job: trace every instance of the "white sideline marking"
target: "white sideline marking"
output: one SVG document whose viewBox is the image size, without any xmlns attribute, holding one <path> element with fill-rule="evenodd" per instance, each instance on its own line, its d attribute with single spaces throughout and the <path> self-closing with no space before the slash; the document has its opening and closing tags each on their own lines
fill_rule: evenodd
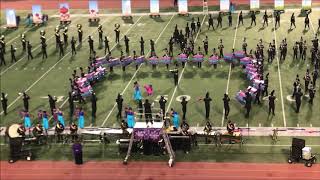
<svg viewBox="0 0 320 180">
<path fill-rule="evenodd" d="M 170 107 L 176 92 L 181 80 L 183 74 L 186 68 L 187 64 L 187 63 L 186 61 L 184 68 L 183 67 L 181 74 L 180 72 L 180 76 L 178 80 L 178 85 L 176 86 L 175 87 L 174 91 L 167 107 L 166 113 L 169 111 Z M 201 28 L 206 18 L 207 14 L 206 13 L 202 21 L 201 25 L 200 29 Z M 198 31 L 196 36 L 194 40 L 195 43 L 197 39 L 200 32 L 201 31 Z"/>
<path fill-rule="evenodd" d="M 280 64 L 279 59 L 277 54 L 276 58 L 277 60 L 278 72 L 279 82 L 280 88 L 281 104 L 282 109 L 283 121 L 284 127 L 286 127 L 286 120 L 285 113 L 284 104 L 283 95 L 282 84 L 281 75 L 280 68 Z M 276 26 L 274 19 L 275 18 L 272 18 L 273 20 L 274 27 L 273 25 L 274 31 L 273 31 L 274 33 L 275 43 L 276 49 L 278 49 L 277 45 Z"/>
<path fill-rule="evenodd" d="M 38 79 L 25 90 L 24 92 L 27 92 L 35 85 L 43 78 L 59 63 L 66 57 L 68 57 L 66 56 L 72 52 L 70 51 L 66 54 L 58 61 L 50 68 Z M 9 104 L 7 108 L 9 108 L 22 97 L 22 94 L 20 95 L 13 101 Z M 94 29 L 96 30 L 94 30 L 89 34 L 91 35 L 98 29 Z M 108 20 L 106 20 L 101 24 L 103 24 Z M 0 115 L 4 114 L 3 113 L 3 111 L 2 111 Z"/>
<path fill-rule="evenodd" d="M 20 58 L 20 59 L 10 66 L 0 73 L 0 77 L 1 76 L 14 66 L 26 57 L 27 57 L 27 54 L 24 55 L 24 56 Z M 31 52 L 33 52 L 39 48 L 41 47 L 41 42 L 39 45 L 34 48 L 33 48 Z M 47 39 L 47 42 L 54 37 L 55 37 L 54 33 L 50 38 Z M 81 19 L 82 18 L 79 18 L 74 21 L 72 22 L 75 22 Z"/>
<path fill-rule="evenodd" d="M 129 86 L 132 82 L 132 81 L 135 77 L 138 72 L 143 64 L 140 64 L 140 65 L 133 75 L 129 82 L 128 83 L 125 88 L 122 92 L 121 94 L 123 95 Z M 167 28 L 169 24 L 170 24 L 172 20 L 175 15 L 172 15 L 171 19 L 169 21 L 163 29 L 159 35 L 155 42 L 156 45 L 158 41 L 164 32 Z M 101 127 L 103 127 L 109 118 L 111 114 L 115 108 L 116 107 L 116 103 L 115 103 L 111 110 L 109 112 L 102 124 Z M 148 56 L 151 51 L 151 49 L 150 49 L 146 57 Z"/>
<path fill-rule="evenodd" d="M 230 63 L 229 68 L 228 77 L 226 90 L 225 93 L 228 94 L 230 80 L 231 74 L 231 65 Z M 239 14 L 241 13 L 238 13 L 236 28 L 234 36 L 233 49 L 235 48 L 235 45 L 237 33 L 239 22 Z M 224 126 L 224 121 L 225 115 L 224 117 L 225 111 L 225 109 L 223 109 L 221 124 L 221 127 Z"/>
</svg>

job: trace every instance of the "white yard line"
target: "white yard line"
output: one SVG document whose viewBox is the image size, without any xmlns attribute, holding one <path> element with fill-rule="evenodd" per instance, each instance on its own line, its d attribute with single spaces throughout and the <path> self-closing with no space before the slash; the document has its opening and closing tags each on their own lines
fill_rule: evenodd
<svg viewBox="0 0 320 180">
<path fill-rule="evenodd" d="M 317 35 L 317 33 L 314 28 L 312 21 L 312 18 L 310 18 L 310 21 L 311 27 L 313 31 L 315 36 Z"/>
<path fill-rule="evenodd" d="M 283 95 L 282 84 L 281 75 L 280 68 L 280 64 L 278 56 L 278 54 L 276 55 L 278 70 L 279 84 L 280 88 L 281 104 L 282 109 L 283 121 L 284 127 L 286 127 L 286 120 L 285 113 L 284 104 Z M 276 50 L 278 50 L 277 43 L 276 29 L 276 25 L 274 19 L 274 17 L 272 17 L 272 19 L 274 26 L 273 25 L 274 31 L 273 30 L 274 34 L 274 37 Z"/>
<path fill-rule="evenodd" d="M 11 65 L 10 66 L 0 73 L 0 77 L 1 76 L 17 64 L 25 58 L 27 57 L 26 51 L 25 53 L 26 54 L 17 61 L 15 63 Z M 41 43 L 39 43 L 39 45 L 34 48 L 33 48 L 31 52 L 35 52 L 34 51 L 41 47 Z M 47 42 L 54 37 L 56 36 L 54 34 L 47 39 Z M 82 19 L 80 18 L 78 18 L 71 23 L 75 23 L 77 21 Z M 18 35 L 16 38 L 19 37 Z"/>
<path fill-rule="evenodd" d="M 229 67 L 229 71 L 228 76 L 227 85 L 225 93 L 228 94 L 229 90 L 229 86 L 231 74 L 232 67 L 230 63 Z M 235 45 L 238 28 L 239 22 L 239 14 L 241 13 L 238 13 L 236 28 L 234 36 L 233 47 L 234 50 L 235 46 Z M 221 124 L 221 126 L 224 126 L 224 122 L 225 116 L 224 118 L 225 110 L 224 108 L 223 110 Z"/>
<path fill-rule="evenodd" d="M 120 39 L 120 42 L 124 37 L 124 35 L 127 35 L 131 30 L 134 26 L 135 28 L 135 26 L 140 20 L 143 16 L 140 16 L 140 18 L 138 18 L 136 22 L 124 33 L 126 34 L 123 34 L 123 35 Z M 68 101 L 69 97 L 60 105 L 59 109 L 60 108 L 62 108 L 67 101 Z M 112 51 L 118 44 L 117 43 L 109 50 Z"/>
<path fill-rule="evenodd" d="M 72 52 L 70 51 L 66 54 L 58 61 L 50 68 L 39 78 L 24 91 L 25 92 L 27 92 L 40 81 L 53 69 L 54 69 L 56 65 L 60 63 L 63 59 L 66 59 L 64 58 Z M 9 109 L 10 107 L 22 97 L 22 95 L 19 95 L 16 99 L 9 104 L 7 108 Z M 94 35 L 95 30 L 96 31 L 98 30 L 96 29 L 92 31 L 89 36 L 91 36 L 93 33 Z M 101 23 L 103 24 L 108 21 L 106 20 L 103 22 Z M 3 113 L 3 111 L 2 111 L 0 115 L 4 114 Z M 86 37 L 87 39 L 88 37 L 88 36 Z"/>
<path fill-rule="evenodd" d="M 135 77 L 143 64 L 140 64 L 140 65 L 133 75 L 132 77 L 124 89 L 121 93 L 123 95 L 129 86 L 132 82 Z M 155 42 L 156 45 L 158 41 L 164 32 L 167 28 L 169 24 L 170 24 L 172 20 L 175 15 L 176 14 L 174 14 L 166 25 L 161 32 Z M 116 102 L 104 120 L 101 126 L 102 127 L 103 127 L 111 115 L 114 110 L 116 106 Z M 152 50 L 149 50 L 148 54 L 146 56 L 147 58 L 151 51 Z"/>
<path fill-rule="evenodd" d="M 180 83 L 184 72 L 187 66 L 187 62 L 186 61 L 184 68 L 183 67 L 181 74 L 180 72 L 180 76 L 178 80 L 178 85 L 176 86 L 175 87 L 172 95 L 168 105 L 167 108 L 166 113 L 168 112 L 171 106 L 173 100 L 175 96 L 175 94 Z M 206 13 L 202 21 L 201 26 L 200 28 L 201 28 L 206 18 L 207 14 Z M 197 32 L 196 38 L 195 36 L 194 43 L 195 43 L 197 39 L 200 32 L 200 30 Z"/>
</svg>

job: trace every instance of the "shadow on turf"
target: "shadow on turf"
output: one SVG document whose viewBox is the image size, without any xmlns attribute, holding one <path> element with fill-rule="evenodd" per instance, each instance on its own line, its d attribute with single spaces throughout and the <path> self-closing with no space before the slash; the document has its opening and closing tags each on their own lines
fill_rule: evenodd
<svg viewBox="0 0 320 180">
<path fill-rule="evenodd" d="M 157 18 L 150 17 L 150 19 L 152 19 L 156 22 L 166 22 L 160 17 L 155 17 Z"/>
<path fill-rule="evenodd" d="M 143 79 L 148 77 L 149 75 L 149 73 L 145 72 L 139 72 L 137 75 L 137 79 Z"/>
</svg>

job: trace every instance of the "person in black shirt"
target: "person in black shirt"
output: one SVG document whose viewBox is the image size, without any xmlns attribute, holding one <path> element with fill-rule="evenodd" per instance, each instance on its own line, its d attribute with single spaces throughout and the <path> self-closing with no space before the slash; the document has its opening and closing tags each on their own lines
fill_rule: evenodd
<svg viewBox="0 0 320 180">
<path fill-rule="evenodd" d="M 125 50 L 127 54 L 128 56 L 129 54 L 129 41 L 130 41 L 128 37 L 125 35 L 124 38 L 125 46 Z"/>
<path fill-rule="evenodd" d="M 6 97 L 5 93 L 1 93 L 1 99 L 2 107 L 5 117 L 7 114 L 7 105 L 8 99 Z"/>
<path fill-rule="evenodd" d="M 256 94 L 255 98 L 254 103 L 258 103 L 259 106 L 261 103 L 260 99 L 262 91 L 261 83 L 259 83 L 256 93 Z"/>
<path fill-rule="evenodd" d="M 98 27 L 98 33 L 99 39 L 99 43 L 100 45 L 103 41 L 102 36 L 103 38 L 103 33 L 102 26 L 101 23 Z"/>
<path fill-rule="evenodd" d="M 141 119 L 142 119 L 143 113 L 143 105 L 142 100 L 138 100 L 138 110 L 140 118 Z"/>
<path fill-rule="evenodd" d="M 185 35 L 188 39 L 190 36 L 190 31 L 189 24 L 188 22 L 185 28 Z"/>
<path fill-rule="evenodd" d="M 227 94 L 224 94 L 223 102 L 224 106 L 224 115 L 226 119 L 228 119 L 229 111 L 230 113 L 230 108 L 229 103 L 230 99 Z"/>
<path fill-rule="evenodd" d="M 116 101 L 118 110 L 117 118 L 121 118 L 122 116 L 122 112 L 123 100 L 122 95 L 118 94 Z"/>
<path fill-rule="evenodd" d="M 269 102 L 269 113 L 268 113 L 269 115 L 272 111 L 272 115 L 275 115 L 274 111 L 275 109 L 275 103 L 276 97 L 274 96 L 274 92 L 276 91 L 273 90 L 268 98 Z"/>
<path fill-rule="evenodd" d="M 208 55 L 208 36 L 206 36 L 206 37 L 203 41 L 204 51 L 205 49 L 205 54 Z"/>
<path fill-rule="evenodd" d="M 114 41 L 118 44 L 120 41 L 120 28 L 119 30 L 120 27 L 121 26 L 116 24 L 115 27 L 116 25 L 115 31 L 114 29 L 116 36 L 116 40 Z"/>
<path fill-rule="evenodd" d="M 277 26 L 277 24 L 280 28 L 280 12 L 277 12 L 275 16 L 275 29 Z"/>
<path fill-rule="evenodd" d="M 160 108 L 162 111 L 163 117 L 163 119 L 166 111 L 165 110 L 165 106 L 167 102 L 167 100 L 163 97 L 165 96 L 161 96 L 159 102 Z"/>
<path fill-rule="evenodd" d="M 268 96 L 268 87 L 269 77 L 269 73 L 267 73 L 265 78 L 264 81 L 264 86 L 263 93 L 261 93 L 265 96 Z"/>
<path fill-rule="evenodd" d="M 196 24 L 194 20 L 194 18 L 192 18 L 191 27 L 191 34 L 193 35 L 196 31 Z"/>
<path fill-rule="evenodd" d="M 82 42 L 83 33 L 82 29 L 82 25 L 80 24 L 77 25 L 78 29 L 78 39 L 80 45 Z"/>
<path fill-rule="evenodd" d="M 209 16 L 208 25 L 209 23 L 208 30 L 209 30 L 210 28 L 211 26 L 214 31 L 214 22 L 212 21 L 214 21 L 211 14 Z"/>
<path fill-rule="evenodd" d="M 294 94 L 296 105 L 296 113 L 299 113 L 300 108 L 301 104 L 301 98 L 303 95 L 302 91 L 301 93 L 301 88 L 299 88 L 297 92 Z"/>
<path fill-rule="evenodd" d="M 144 55 L 145 54 L 144 51 L 144 40 L 142 36 L 141 37 L 139 43 L 140 41 L 140 55 Z"/>
<path fill-rule="evenodd" d="M 317 69 L 314 69 L 313 73 L 312 71 L 312 83 L 313 87 L 316 87 L 316 81 L 319 75 Z"/>
<path fill-rule="evenodd" d="M 60 48 L 59 47 L 60 38 L 60 34 L 58 29 L 56 29 L 55 33 L 56 45 L 56 49 Z"/>
<path fill-rule="evenodd" d="M 233 26 L 232 25 L 232 13 L 230 11 L 228 15 L 228 19 L 229 27 Z"/>
<path fill-rule="evenodd" d="M 310 28 L 309 24 L 310 22 L 309 18 L 308 13 L 305 18 L 305 25 L 304 29 L 306 29 L 308 27 L 309 30 Z"/>
<path fill-rule="evenodd" d="M 61 39 L 58 45 L 59 45 L 59 55 L 60 57 L 64 56 L 64 51 L 63 42 Z"/>
<path fill-rule="evenodd" d="M 251 27 L 253 23 L 254 23 L 256 27 L 256 16 L 254 10 L 251 14 L 251 25 L 250 25 Z"/>
<path fill-rule="evenodd" d="M 13 45 L 11 45 L 11 51 L 10 49 L 11 55 L 11 63 L 16 62 L 17 61 L 15 56 L 16 48 L 13 47 Z"/>
<path fill-rule="evenodd" d="M 32 46 L 28 40 L 27 44 L 27 48 L 28 60 L 31 59 L 33 59 L 32 52 Z"/>
<path fill-rule="evenodd" d="M 94 51 L 94 41 L 90 35 L 88 38 L 88 41 L 90 50 L 89 54 L 90 52 L 90 56 Z"/>
<path fill-rule="evenodd" d="M 2 47 L 0 45 L 0 66 L 1 66 L 3 65 L 1 64 L 6 65 L 6 62 L 4 56 L 4 52 L 2 51 L 4 51 Z"/>
<path fill-rule="evenodd" d="M 48 57 L 47 54 L 47 46 L 46 42 L 44 42 L 42 43 L 41 44 L 42 58 L 42 59 L 46 59 Z"/>
<path fill-rule="evenodd" d="M 197 31 L 200 31 L 201 33 L 201 24 L 199 16 L 197 19 Z"/>
<path fill-rule="evenodd" d="M 29 102 L 30 98 L 24 91 L 23 94 L 23 100 L 24 110 L 29 111 Z"/>
<path fill-rule="evenodd" d="M 295 17 L 294 13 L 292 13 L 291 18 L 290 22 L 291 21 L 290 28 L 291 30 L 293 25 L 296 29 L 295 21 Z"/>
<path fill-rule="evenodd" d="M 51 112 L 52 116 L 54 113 L 54 109 L 56 109 L 56 105 L 57 99 L 48 94 L 49 105 L 50 107 Z"/>
<path fill-rule="evenodd" d="M 185 120 L 186 119 L 187 105 L 188 101 L 186 101 L 186 97 L 184 95 L 182 98 L 182 103 L 181 101 L 183 115 L 182 120 Z"/>
<path fill-rule="evenodd" d="M 153 40 L 151 38 L 150 42 L 151 52 L 151 54 L 155 53 L 155 44 Z"/>
<path fill-rule="evenodd" d="M 222 16 L 220 11 L 219 14 L 217 18 L 218 24 L 217 25 L 217 29 L 219 26 L 219 24 L 222 29 Z"/>
<path fill-rule="evenodd" d="M 97 104 L 97 100 L 98 100 L 95 93 L 92 93 L 91 100 L 92 114 L 92 124 L 93 124 L 96 118 Z"/>
<path fill-rule="evenodd" d="M 105 56 L 107 53 L 107 49 L 108 51 L 108 55 L 110 52 L 111 54 L 109 45 L 109 41 L 106 35 L 104 38 L 104 50 Z"/>
<path fill-rule="evenodd" d="M 68 33 L 68 29 L 66 26 L 63 33 L 64 45 L 67 46 L 68 44 L 68 34 L 67 31 Z"/>
<path fill-rule="evenodd" d="M 175 70 L 170 70 L 171 73 L 173 73 L 174 83 L 176 87 L 178 84 L 178 78 L 179 74 L 178 73 L 178 69 L 173 69 Z"/>
<path fill-rule="evenodd" d="M 240 22 L 243 26 L 243 18 L 242 11 L 241 11 L 238 18 L 239 18 L 238 25 L 240 25 Z"/>
<path fill-rule="evenodd" d="M 309 90 L 309 101 L 308 101 L 312 106 L 313 102 L 313 98 L 314 100 L 316 90 L 315 90 L 314 86 L 310 85 Z"/>
<path fill-rule="evenodd" d="M 169 55 L 172 56 L 173 56 L 173 49 L 174 39 L 172 38 L 170 38 L 169 43 Z"/>
<path fill-rule="evenodd" d="M 294 55 L 293 59 L 298 59 L 298 42 L 296 42 L 293 48 Z"/>
<path fill-rule="evenodd" d="M 25 36 L 23 33 L 21 36 L 21 43 L 23 52 L 25 52 L 27 47 L 27 42 L 25 38 Z"/>
<path fill-rule="evenodd" d="M 209 96 L 209 92 L 207 92 L 205 96 L 205 98 L 203 98 L 204 104 L 205 102 L 205 107 L 206 115 L 205 116 L 207 121 L 209 119 L 210 113 L 210 104 L 212 100 Z"/>
<path fill-rule="evenodd" d="M 76 48 L 75 47 L 76 41 L 72 35 L 71 44 L 72 56 L 78 54 L 76 52 Z"/>
<path fill-rule="evenodd" d="M 148 99 L 146 99 L 144 105 L 144 111 L 147 125 L 150 120 L 151 124 L 153 124 L 152 115 L 151 104 L 150 104 Z"/>
<path fill-rule="evenodd" d="M 249 94 L 249 89 L 248 92 L 245 93 L 246 95 L 244 99 L 245 99 L 245 103 L 246 113 L 245 117 L 248 118 L 249 116 L 250 110 L 251 112 L 251 107 L 252 97 L 250 93 Z"/>
<path fill-rule="evenodd" d="M 318 20 L 318 27 L 317 31 L 319 32 L 320 28 L 320 17 Z"/>
<path fill-rule="evenodd" d="M 265 11 L 265 13 L 263 17 L 263 27 L 264 27 L 266 23 L 268 27 L 268 18 L 267 11 Z"/>
</svg>

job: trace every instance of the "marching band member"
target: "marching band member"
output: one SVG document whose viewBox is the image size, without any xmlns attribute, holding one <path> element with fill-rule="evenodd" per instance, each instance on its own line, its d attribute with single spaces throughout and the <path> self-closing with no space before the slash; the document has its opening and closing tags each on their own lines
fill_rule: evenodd
<svg viewBox="0 0 320 180">
<path fill-rule="evenodd" d="M 43 137 L 43 130 L 41 124 L 38 123 L 34 128 L 33 130 L 33 134 L 36 138 L 37 143 L 40 144 L 40 139 L 42 135 Z"/>
<path fill-rule="evenodd" d="M 134 82 L 134 100 L 137 101 L 141 100 L 142 98 L 141 93 L 138 82 L 136 82 L 138 81 Z"/>
<path fill-rule="evenodd" d="M 65 121 L 63 116 L 63 112 L 61 110 L 57 109 L 57 116 L 58 122 L 60 122 L 64 127 L 65 125 Z"/>
<path fill-rule="evenodd" d="M 64 130 L 64 126 L 60 121 L 56 124 L 55 128 L 55 132 L 58 138 L 58 142 L 59 141 L 63 140 L 62 134 Z"/>
<path fill-rule="evenodd" d="M 78 135 L 77 136 L 78 127 L 73 121 L 70 126 L 70 134 L 72 138 L 73 142 L 74 141 L 77 139 Z"/>
<path fill-rule="evenodd" d="M 79 109 L 78 118 L 78 127 L 82 129 L 84 128 L 85 122 L 84 116 L 84 112 L 82 108 Z"/>
<path fill-rule="evenodd" d="M 230 135 L 232 135 L 235 129 L 235 127 L 233 123 L 229 120 L 227 124 L 227 130 Z"/>
<path fill-rule="evenodd" d="M 46 135 L 49 128 L 49 126 L 48 115 L 46 111 L 43 111 L 42 114 L 42 125 L 46 132 Z"/>
</svg>

